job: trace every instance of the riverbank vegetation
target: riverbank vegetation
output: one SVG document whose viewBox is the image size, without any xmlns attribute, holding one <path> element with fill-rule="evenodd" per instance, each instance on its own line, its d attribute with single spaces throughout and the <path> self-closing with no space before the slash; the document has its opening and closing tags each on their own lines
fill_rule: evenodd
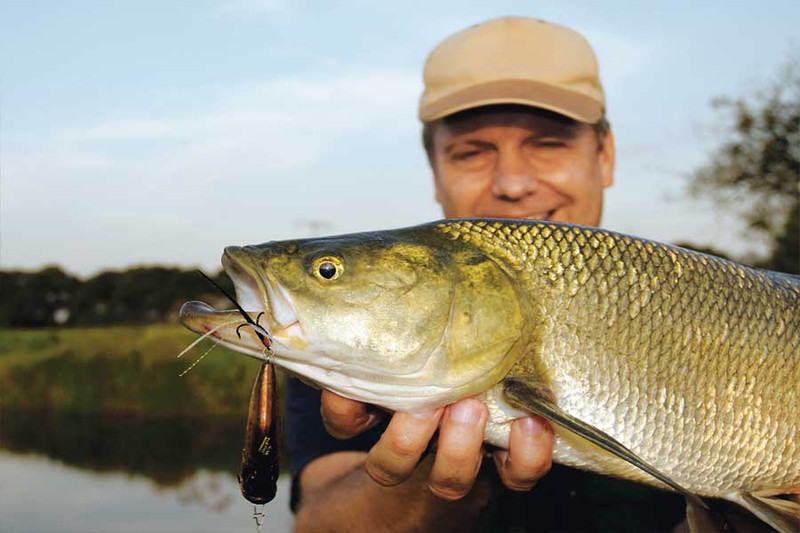
<svg viewBox="0 0 800 533">
<path fill-rule="evenodd" d="M 178 324 L 161 323 L 147 325 L 71 328 L 0 329 L 0 405 L 2 409 L 152 417 L 199 416 L 241 416 L 246 412 L 252 384 L 258 370 L 259 362 L 218 346 L 190 371 L 181 377 L 182 373 L 211 345 L 211 341 L 205 341 L 179 360 L 176 356 L 197 337 Z"/>
</svg>

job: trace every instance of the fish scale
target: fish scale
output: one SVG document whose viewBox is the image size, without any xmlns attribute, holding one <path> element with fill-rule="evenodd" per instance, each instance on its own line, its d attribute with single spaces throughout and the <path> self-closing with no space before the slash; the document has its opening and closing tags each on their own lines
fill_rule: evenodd
<svg viewBox="0 0 800 533">
<path fill-rule="evenodd" d="M 798 427 L 800 372 L 798 361 L 800 293 L 797 282 L 773 273 L 749 269 L 724 260 L 616 234 L 567 226 L 465 221 L 439 224 L 438 229 L 452 239 L 467 240 L 490 255 L 502 258 L 531 292 L 541 291 L 545 280 L 548 296 L 542 304 L 551 319 L 540 352 L 552 388 L 563 409 L 611 435 L 662 471 L 681 480 L 686 488 L 708 496 L 722 496 L 733 490 L 751 490 L 800 483 L 800 459 Z M 529 375 L 537 370 L 525 359 L 512 369 L 512 374 Z M 584 458 L 565 453 L 565 463 L 585 467 Z M 632 468 L 629 477 L 651 483 L 650 477 Z M 777 438 L 774 418 L 783 421 L 783 438 Z M 626 391 L 635 387 L 638 401 L 629 403 Z M 508 239 L 498 239 L 495 226 L 500 226 Z M 579 244 L 569 255 L 564 252 L 571 241 Z M 570 343 L 580 337 L 582 350 Z M 723 424 L 711 422 L 721 412 Z M 669 409 L 680 403 L 682 410 Z M 681 458 L 670 463 L 666 457 Z M 646 365 L 645 373 L 636 366 Z"/>
</svg>

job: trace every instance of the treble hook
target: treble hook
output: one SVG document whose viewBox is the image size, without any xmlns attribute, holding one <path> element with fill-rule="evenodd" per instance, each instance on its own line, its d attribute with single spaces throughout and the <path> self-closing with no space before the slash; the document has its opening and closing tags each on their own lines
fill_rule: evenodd
<svg viewBox="0 0 800 533">
<path fill-rule="evenodd" d="M 272 340 L 267 330 L 260 326 L 257 322 L 263 312 L 260 312 L 255 323 L 246 311 L 245 311 L 233 297 L 211 278 L 199 269 L 197 271 L 207 280 L 233 303 L 247 323 L 236 328 L 237 337 L 242 338 L 239 332 L 239 328 L 245 325 L 250 325 L 263 345 L 267 350 L 271 351 Z"/>
<path fill-rule="evenodd" d="M 263 311 L 258 314 L 255 322 L 255 326 L 247 323 L 238 326 L 235 331 L 239 339 L 241 339 L 241 335 L 239 330 L 243 327 L 250 326 L 254 328 L 254 330 L 257 325 L 262 334 L 268 337 L 269 335 L 266 329 L 260 326 L 260 318 L 264 315 Z"/>
<path fill-rule="evenodd" d="M 257 507 L 254 503 L 253 508 L 253 518 L 257 526 L 257 532 L 260 533 L 262 525 L 266 517 L 265 510 L 265 505 L 262 505 L 260 511 L 258 511 Z"/>
</svg>

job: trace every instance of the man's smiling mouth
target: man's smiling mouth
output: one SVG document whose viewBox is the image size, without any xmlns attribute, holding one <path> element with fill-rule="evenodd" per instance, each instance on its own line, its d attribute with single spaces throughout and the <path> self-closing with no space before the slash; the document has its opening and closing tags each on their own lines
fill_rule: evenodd
<svg viewBox="0 0 800 533">
<path fill-rule="evenodd" d="M 544 220 L 546 221 L 551 219 L 556 210 L 554 209 L 552 210 L 535 214 L 522 217 L 527 220 Z"/>
<path fill-rule="evenodd" d="M 552 210 L 529 214 L 528 213 L 512 211 L 501 212 L 481 213 L 475 216 L 479 218 L 517 219 L 547 221 L 551 220 L 557 209 L 552 209 Z"/>
</svg>

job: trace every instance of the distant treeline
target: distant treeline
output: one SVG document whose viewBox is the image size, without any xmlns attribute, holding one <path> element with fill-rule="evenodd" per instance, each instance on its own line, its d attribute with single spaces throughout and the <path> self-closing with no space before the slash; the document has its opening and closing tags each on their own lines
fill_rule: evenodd
<svg viewBox="0 0 800 533">
<path fill-rule="evenodd" d="M 136 267 L 121 271 L 105 271 L 85 280 L 72 276 L 55 265 L 34 272 L 22 271 L 0 271 L 0 327 L 93 326 L 119 324 L 138 324 L 176 320 L 181 305 L 188 300 L 203 300 L 215 307 L 231 308 L 227 299 L 217 291 L 195 270 L 161 267 Z M 781 270 L 796 274 L 798 261 L 796 254 L 783 262 L 795 265 L 794 270 L 775 260 L 784 257 L 776 253 L 770 262 L 743 261 L 753 266 Z M 211 277 L 232 295 L 234 286 L 223 271 Z M 680 246 L 730 259 L 725 253 L 715 249 L 697 246 L 683 242 Z"/>
<path fill-rule="evenodd" d="M 218 292 L 195 270 L 159 267 L 141 267 L 120 271 L 105 271 L 83 281 L 52 265 L 36 272 L 16 271 L 0 271 L 0 327 L 91 326 L 130 323 L 141 323 L 174 320 L 182 304 L 187 300 L 200 299 L 213 304 L 220 300 Z M 223 272 L 212 277 L 232 294 L 232 283 Z"/>
</svg>

